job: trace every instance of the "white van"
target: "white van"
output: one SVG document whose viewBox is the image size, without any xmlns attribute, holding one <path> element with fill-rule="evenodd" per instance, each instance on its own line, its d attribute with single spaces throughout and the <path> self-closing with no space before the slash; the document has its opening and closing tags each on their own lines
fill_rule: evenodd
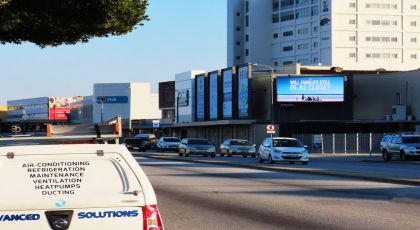
<svg viewBox="0 0 420 230">
<path fill-rule="evenodd" d="M 157 206 L 157 200 L 153 189 L 147 177 L 139 165 L 124 145 L 114 144 L 68 144 L 38 145 L 25 145 L 0 147 L 0 230 L 67 230 L 89 230 L 93 229 L 102 230 L 119 230 L 123 229 L 132 230 L 162 230 L 163 226 Z M 62 141 L 66 137 L 40 137 L 45 142 L 56 140 Z M 35 138 L 24 138 L 31 143 L 36 142 Z M 78 143 L 83 139 L 78 135 Z M 5 139 L 0 138 L 0 142 L 4 142 Z M 69 141 L 75 138 L 70 136 Z M 17 141 L 25 139 L 13 139 Z M 104 138 L 103 132 L 101 138 Z"/>
<path fill-rule="evenodd" d="M 0 180 L 2 184 L 0 191 L 0 229 L 8 230 L 47 229 L 58 230 L 73 229 L 80 230 L 99 229 L 103 230 L 120 229 L 154 229 L 163 229 L 162 222 L 157 207 L 156 197 L 152 187 L 147 177 L 129 151 L 123 145 L 99 144 L 77 144 L 75 145 L 45 145 L 0 147 Z"/>
</svg>

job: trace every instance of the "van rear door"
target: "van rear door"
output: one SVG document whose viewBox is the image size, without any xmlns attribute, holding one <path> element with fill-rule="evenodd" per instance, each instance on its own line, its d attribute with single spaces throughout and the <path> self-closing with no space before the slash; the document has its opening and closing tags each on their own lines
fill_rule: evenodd
<svg viewBox="0 0 420 230">
<path fill-rule="evenodd" d="M 133 165 L 128 162 L 121 153 L 115 151 L 107 152 L 99 149 L 106 149 L 108 145 L 93 145 L 57 146 L 32 146 L 0 148 L 0 180 L 2 184 L 0 188 L 0 229 L 15 230 L 40 229 L 52 229 L 56 230 L 73 229 L 143 229 L 143 217 L 142 208 L 145 204 L 145 197 L 139 179 L 133 169 Z"/>
</svg>

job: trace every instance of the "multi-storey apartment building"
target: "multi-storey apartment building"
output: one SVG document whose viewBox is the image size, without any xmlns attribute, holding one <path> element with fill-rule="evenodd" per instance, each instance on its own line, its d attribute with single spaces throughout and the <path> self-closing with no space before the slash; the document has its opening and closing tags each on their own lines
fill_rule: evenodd
<svg viewBox="0 0 420 230">
<path fill-rule="evenodd" d="M 228 37 L 227 62 L 228 66 L 237 65 L 245 63 L 256 63 L 277 66 L 299 63 L 303 65 L 317 65 L 339 67 L 349 70 L 374 70 L 378 69 L 393 70 L 407 70 L 420 68 L 420 0 L 415 0 L 228 0 Z"/>
</svg>

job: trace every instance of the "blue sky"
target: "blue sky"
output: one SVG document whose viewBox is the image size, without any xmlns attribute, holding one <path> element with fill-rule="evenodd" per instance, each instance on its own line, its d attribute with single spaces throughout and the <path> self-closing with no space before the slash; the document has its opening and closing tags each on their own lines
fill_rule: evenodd
<svg viewBox="0 0 420 230">
<path fill-rule="evenodd" d="M 148 16 L 152 19 L 126 36 L 93 39 L 89 43 L 42 49 L 30 43 L 19 45 L 0 45 L 0 105 L 6 104 L 8 100 L 47 96 L 63 96 L 92 95 L 93 83 L 112 82 L 151 82 L 153 91 L 157 93 L 157 85 L 159 81 L 168 81 L 174 79 L 174 74 L 192 69 L 203 69 L 209 71 L 224 68 L 226 64 L 226 0 L 149 0 Z"/>
</svg>

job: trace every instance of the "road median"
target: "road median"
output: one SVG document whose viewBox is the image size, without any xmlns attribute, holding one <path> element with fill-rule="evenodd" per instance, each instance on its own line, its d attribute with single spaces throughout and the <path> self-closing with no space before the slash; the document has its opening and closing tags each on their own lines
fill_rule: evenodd
<svg viewBox="0 0 420 230">
<path fill-rule="evenodd" d="M 408 178 L 396 176 L 388 176 L 369 173 L 342 171 L 326 169 L 312 168 L 309 166 L 305 166 L 304 168 L 290 167 L 283 167 L 276 165 L 275 166 L 271 165 L 255 164 L 238 162 L 226 161 L 225 160 L 210 158 L 212 159 L 207 159 L 188 157 L 181 157 L 174 155 L 168 155 L 152 153 L 133 153 L 134 156 L 137 156 L 155 159 L 176 161 L 196 163 L 211 164 L 245 168 L 259 170 L 279 172 L 297 173 L 308 174 L 313 174 L 327 176 L 331 176 L 370 181 L 416 186 L 420 186 L 420 179 Z"/>
</svg>

